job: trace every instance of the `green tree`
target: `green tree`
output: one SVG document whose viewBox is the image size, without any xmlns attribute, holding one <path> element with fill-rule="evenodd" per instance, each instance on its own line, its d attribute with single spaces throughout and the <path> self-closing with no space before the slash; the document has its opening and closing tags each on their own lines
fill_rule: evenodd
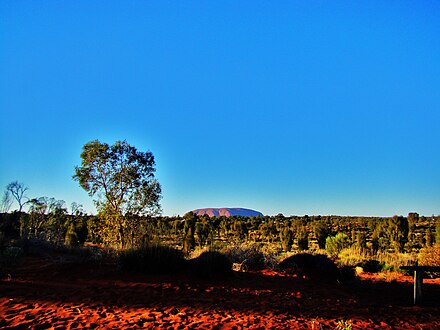
<svg viewBox="0 0 440 330">
<path fill-rule="evenodd" d="M 105 231 L 104 240 L 108 243 L 118 244 L 121 248 L 125 248 L 128 221 L 126 216 L 135 215 L 151 215 L 160 213 L 161 186 L 154 176 L 155 168 L 154 155 L 150 152 L 141 152 L 123 140 L 111 145 L 95 140 L 84 145 L 81 155 L 82 163 L 80 167 L 75 167 L 75 174 L 73 178 L 78 181 L 81 187 L 92 197 L 104 223 Z"/>
<path fill-rule="evenodd" d="M 205 221 L 200 221 L 195 224 L 195 233 L 197 237 L 197 241 L 199 246 L 201 247 L 205 246 L 206 243 L 210 243 L 212 240 L 212 236 L 213 232 L 210 223 L 209 223 Z"/>
<path fill-rule="evenodd" d="M 235 236 L 237 240 L 242 241 L 246 238 L 248 234 L 248 230 L 246 222 L 245 222 L 240 219 L 236 219 L 233 223 L 233 231 Z"/>
<path fill-rule="evenodd" d="M 292 230 L 287 226 L 284 227 L 280 229 L 280 238 L 283 250 L 287 252 L 291 250 L 293 242 L 294 242 L 294 234 Z"/>
<path fill-rule="evenodd" d="M 44 196 L 44 197 L 35 198 L 29 201 L 30 206 L 29 209 L 29 214 L 22 213 L 20 220 L 20 233 L 23 238 L 42 238 L 54 241 L 59 241 L 63 239 L 63 230 L 66 220 L 65 214 L 66 210 L 64 207 L 64 201 L 53 198 L 49 198 Z"/>
<path fill-rule="evenodd" d="M 320 249 L 324 249 L 325 247 L 326 239 L 329 235 L 330 231 L 329 231 L 328 227 L 324 221 L 317 221 L 315 224 L 314 222 L 313 231 L 319 247 Z"/>
<path fill-rule="evenodd" d="M 427 247 L 431 247 L 433 246 L 434 236 L 431 230 L 431 228 L 429 228 L 426 230 L 425 237 L 425 246 Z"/>
<path fill-rule="evenodd" d="M 307 227 L 305 226 L 301 226 L 297 232 L 296 237 L 297 235 L 298 249 L 301 250 L 308 250 L 308 244 L 309 244 Z"/>
<path fill-rule="evenodd" d="M 360 251 L 364 251 L 366 249 L 367 245 L 367 240 L 366 233 L 362 231 L 358 231 L 356 234 L 356 246 L 362 250 Z"/>
<path fill-rule="evenodd" d="M 194 250 L 195 244 L 195 224 L 197 223 L 198 217 L 197 215 L 192 212 L 188 212 L 183 217 L 185 221 L 184 223 L 184 227 L 183 250 L 186 254 L 190 253 L 193 248 Z"/>
<path fill-rule="evenodd" d="M 409 226 L 407 218 L 397 215 L 389 219 L 387 229 L 387 233 L 390 240 L 396 252 L 404 252 L 404 248 L 406 243 L 408 242 L 408 238 Z"/>
<path fill-rule="evenodd" d="M 408 222 L 410 230 L 414 230 L 415 226 L 419 220 L 419 215 L 420 214 L 412 212 L 414 213 L 408 213 Z"/>
</svg>

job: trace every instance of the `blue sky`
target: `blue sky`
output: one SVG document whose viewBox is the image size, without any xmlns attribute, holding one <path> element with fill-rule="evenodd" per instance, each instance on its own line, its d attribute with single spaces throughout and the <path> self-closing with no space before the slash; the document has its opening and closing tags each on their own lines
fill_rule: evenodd
<svg viewBox="0 0 440 330">
<path fill-rule="evenodd" d="M 91 199 L 72 178 L 75 165 L 79 165 L 82 145 L 94 139 L 109 143 L 125 139 L 140 150 L 151 150 L 156 157 L 157 176 L 163 187 L 162 207 L 165 215 L 183 214 L 192 209 L 206 207 L 247 207 L 269 214 L 405 215 L 412 210 L 425 215 L 440 214 L 440 1 L 184 1 L 3 1 L 0 5 L 0 186 L 2 191 L 8 182 L 19 180 L 29 186 L 28 197 L 46 196 L 82 204 L 90 211 L 94 210 Z"/>
</svg>

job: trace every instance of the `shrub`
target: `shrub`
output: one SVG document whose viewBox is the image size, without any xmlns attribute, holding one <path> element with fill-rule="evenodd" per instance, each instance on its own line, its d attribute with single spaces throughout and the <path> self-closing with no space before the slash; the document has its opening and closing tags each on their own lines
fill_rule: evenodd
<svg viewBox="0 0 440 330">
<path fill-rule="evenodd" d="M 7 275 L 7 273 L 11 271 L 20 261 L 24 253 L 23 254 L 23 249 L 20 248 L 20 247 L 10 246 L 0 250 L 0 278 L 1 278 Z"/>
<path fill-rule="evenodd" d="M 414 265 L 417 260 L 416 255 L 412 254 L 404 253 L 397 253 L 379 252 L 377 255 L 377 260 L 383 264 L 382 271 L 400 271 L 400 266 L 405 266 Z"/>
<path fill-rule="evenodd" d="M 79 242 L 77 233 L 75 232 L 73 224 L 72 223 L 69 227 L 65 237 L 65 245 L 69 247 L 77 247 L 80 245 Z"/>
<path fill-rule="evenodd" d="M 355 266 L 362 262 L 366 259 L 366 257 L 364 253 L 362 253 L 361 249 L 357 247 L 349 247 L 351 248 L 346 248 L 341 250 L 338 256 L 338 261 L 341 265 L 348 266 Z"/>
<path fill-rule="evenodd" d="M 351 281 L 357 278 L 355 267 L 351 266 L 342 266 L 338 268 L 338 281 L 342 282 Z"/>
<path fill-rule="evenodd" d="M 377 260 L 364 260 L 357 265 L 362 268 L 362 270 L 366 272 L 375 273 L 379 272 L 384 268 L 385 264 L 380 262 Z"/>
<path fill-rule="evenodd" d="M 191 272 L 197 276 L 205 278 L 209 278 L 229 276 L 232 274 L 232 264 L 226 255 L 218 252 L 212 251 L 208 251 L 202 253 L 199 257 L 189 260 L 190 268 Z"/>
<path fill-rule="evenodd" d="M 420 252 L 418 257 L 419 265 L 434 266 L 440 266 L 440 245 L 435 246 L 423 248 Z"/>
<path fill-rule="evenodd" d="M 330 256 L 335 257 L 337 257 L 341 250 L 350 246 L 350 242 L 348 236 L 343 233 L 339 233 L 334 236 L 327 237 L 326 242 L 326 249 Z"/>
<path fill-rule="evenodd" d="M 222 251 L 229 259 L 233 263 L 242 263 L 247 270 L 251 270 L 272 269 L 276 267 L 277 261 L 275 257 L 272 253 L 266 253 L 261 250 L 256 244 L 251 246 L 237 246 L 225 249 Z"/>
<path fill-rule="evenodd" d="M 120 252 L 119 257 L 119 262 L 120 266 L 123 270 L 134 271 L 145 273 L 152 273 L 159 274 L 168 273 L 181 270 L 185 267 L 185 260 L 182 252 L 173 248 L 157 244 L 135 249 L 131 249 Z"/>
<path fill-rule="evenodd" d="M 338 276 L 338 269 L 334 262 L 325 255 L 318 254 L 316 255 L 305 253 L 301 253 L 289 257 L 285 259 L 278 264 L 279 269 L 283 271 L 303 274 L 309 277 L 326 277 L 332 279 L 336 279 Z"/>
</svg>

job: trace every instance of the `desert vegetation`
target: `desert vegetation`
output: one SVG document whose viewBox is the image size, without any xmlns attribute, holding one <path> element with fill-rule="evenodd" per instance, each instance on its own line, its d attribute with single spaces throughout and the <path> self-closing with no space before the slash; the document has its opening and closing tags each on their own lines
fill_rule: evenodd
<svg viewBox="0 0 440 330">
<path fill-rule="evenodd" d="M 341 266 L 349 266 L 376 265 L 376 271 L 399 270 L 400 266 L 419 263 L 426 265 L 439 265 L 440 233 L 440 217 L 436 216 L 427 217 L 412 213 L 406 217 L 396 216 L 387 218 L 330 216 L 294 216 L 286 217 L 282 215 L 248 218 L 242 217 L 218 217 L 198 216 L 190 212 L 182 216 L 171 217 L 147 215 L 118 215 L 117 221 L 123 224 L 123 230 L 115 230 L 114 223 L 105 212 L 94 215 L 86 215 L 80 205 L 74 204 L 68 211 L 64 202 L 52 198 L 41 197 L 32 199 L 26 204 L 28 211 L 16 211 L 0 214 L 0 239 L 2 255 L 11 254 L 20 240 L 36 240 L 49 242 L 54 245 L 75 248 L 90 245 L 113 250 L 125 258 L 139 256 L 141 261 L 146 255 L 151 255 L 151 264 L 157 267 L 170 266 L 168 261 L 159 262 L 160 258 L 171 258 L 169 262 L 177 262 L 174 258 L 178 254 L 187 259 L 206 251 L 223 253 L 234 263 L 243 263 L 249 270 L 266 268 L 273 269 L 282 260 L 294 254 L 303 253 L 326 255 Z"/>
</svg>

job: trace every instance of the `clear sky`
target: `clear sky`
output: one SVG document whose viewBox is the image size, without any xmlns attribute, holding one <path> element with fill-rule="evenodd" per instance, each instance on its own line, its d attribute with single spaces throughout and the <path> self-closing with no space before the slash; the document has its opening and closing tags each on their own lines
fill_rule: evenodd
<svg viewBox="0 0 440 330">
<path fill-rule="evenodd" d="M 2 0 L 0 6 L 0 186 L 3 191 L 7 183 L 18 180 L 29 186 L 28 197 L 46 196 L 82 204 L 90 211 L 94 210 L 92 200 L 72 178 L 84 144 L 95 139 L 111 144 L 124 139 L 142 151 L 150 150 L 156 157 L 157 176 L 163 187 L 162 207 L 165 215 L 182 215 L 189 210 L 206 207 L 247 207 L 269 214 L 300 215 L 405 215 L 412 210 L 424 215 L 440 214 L 440 1 L 92 1 L 30 1 Z"/>
</svg>

